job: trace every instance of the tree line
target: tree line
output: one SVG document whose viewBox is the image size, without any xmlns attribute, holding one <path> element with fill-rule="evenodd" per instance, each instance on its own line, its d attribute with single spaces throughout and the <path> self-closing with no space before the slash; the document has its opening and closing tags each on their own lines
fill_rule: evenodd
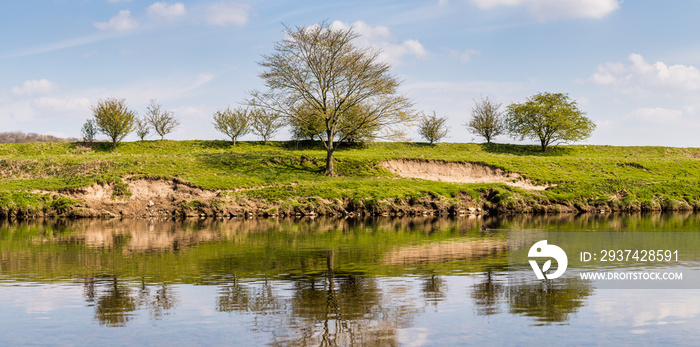
<svg viewBox="0 0 700 347">
<path fill-rule="evenodd" d="M 9 132 L 0 132 L 0 143 L 16 143 L 53 142 L 76 142 L 80 140 L 76 138 L 62 138 L 51 135 L 45 135 L 34 133 L 25 133 L 21 131 L 13 131 Z"/>
<path fill-rule="evenodd" d="M 245 106 L 217 110 L 212 117 L 214 128 L 229 137 L 234 144 L 241 137 L 252 132 L 257 135 L 266 143 L 285 126 L 290 126 L 294 139 L 320 141 L 327 150 L 325 174 L 334 175 L 333 154 L 340 144 L 379 140 L 405 140 L 408 129 L 417 123 L 419 135 L 432 144 L 446 138 L 448 133 L 447 118 L 416 111 L 408 98 L 398 93 L 401 81 L 390 73 L 391 66 L 379 58 L 381 51 L 373 48 L 362 48 L 353 43 L 359 36 L 352 27 L 339 29 L 323 22 L 312 26 L 285 27 L 285 38 L 275 44 L 273 53 L 263 56 L 259 64 L 264 69 L 260 76 L 267 90 L 250 92 L 250 98 L 240 103 Z M 512 103 L 501 112 L 502 105 L 486 97 L 476 101 L 466 126 L 469 131 L 483 138 L 489 143 L 500 134 L 523 140 L 527 138 L 539 141 L 543 151 L 556 144 L 579 141 L 589 137 L 596 126 L 567 94 L 545 92 L 532 96 L 522 103 Z M 143 119 L 127 108 L 124 99 L 107 98 L 92 108 L 93 117 L 84 124 L 82 132 L 85 141 L 93 141 L 97 132 L 107 135 L 115 146 L 128 134 L 135 131 L 142 141 L 153 129 L 162 139 L 178 127 L 179 122 L 174 115 L 152 100 Z"/>
</svg>

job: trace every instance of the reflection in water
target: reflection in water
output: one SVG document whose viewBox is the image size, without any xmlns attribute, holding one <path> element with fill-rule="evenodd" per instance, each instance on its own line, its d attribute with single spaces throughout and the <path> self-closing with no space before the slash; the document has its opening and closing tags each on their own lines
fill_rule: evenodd
<svg viewBox="0 0 700 347">
<path fill-rule="evenodd" d="M 147 307 L 149 310 L 151 318 L 157 320 L 162 319 L 163 316 L 170 314 L 177 304 L 177 298 L 170 285 L 162 283 L 154 288 L 148 286 L 144 280 L 142 280 L 138 296 L 138 301 L 139 305 Z"/>
<path fill-rule="evenodd" d="M 501 277 L 498 276 L 490 270 L 476 278 L 480 279 L 471 287 L 471 297 L 475 302 L 477 314 L 485 316 L 494 315 L 501 313 L 500 306 L 504 301 L 507 295 L 507 289 L 505 276 Z"/>
<path fill-rule="evenodd" d="M 443 301 L 446 296 L 447 288 L 447 283 L 441 276 L 431 275 L 422 278 L 421 290 L 423 294 L 424 299 L 427 304 L 432 305 L 436 308 L 441 301 Z"/>
<path fill-rule="evenodd" d="M 505 274 L 488 271 L 477 276 L 477 281 L 472 285 L 470 297 L 474 300 L 477 315 L 490 316 L 502 313 L 502 308 L 505 304 L 509 313 L 530 317 L 534 319 L 537 325 L 545 325 L 555 323 L 566 323 L 584 304 L 586 298 L 594 293 L 592 284 L 576 278 L 563 279 L 566 283 L 554 285 L 551 281 L 520 283 L 509 282 Z"/>
<path fill-rule="evenodd" d="M 221 312 L 236 312 L 251 313 L 272 314 L 279 313 L 283 306 L 281 301 L 275 293 L 270 281 L 264 281 L 261 285 L 255 286 L 243 284 L 237 279 L 234 279 L 229 283 L 221 285 L 217 299 L 217 310 Z"/>
<path fill-rule="evenodd" d="M 87 278 L 82 280 L 83 292 L 86 301 L 90 307 L 94 307 L 95 319 L 99 324 L 112 327 L 124 327 L 132 318 L 138 309 L 145 308 L 149 311 L 151 319 L 160 320 L 165 315 L 169 314 L 176 306 L 177 298 L 170 286 L 164 283 L 157 285 L 148 285 L 145 281 L 141 281 L 138 291 L 133 288 L 135 283 L 117 278 Z"/>
<path fill-rule="evenodd" d="M 577 278 L 566 278 L 564 284 L 553 285 L 550 281 L 544 281 L 532 284 L 515 285 L 511 284 L 508 288 L 508 302 L 511 314 L 519 314 L 534 318 L 538 322 L 542 324 L 553 323 L 562 323 L 566 322 L 570 319 L 571 315 L 575 313 L 584 305 L 585 299 L 593 293 L 592 285 Z"/>
<path fill-rule="evenodd" d="M 82 287 L 82 297 L 96 323 L 108 327 L 129 327 L 137 324 L 142 315 L 159 325 L 191 313 L 183 308 L 193 299 L 180 289 L 195 286 L 216 289 L 207 308 L 224 318 L 251 317 L 246 329 L 269 337 L 269 343 L 280 345 L 398 345 L 403 330 L 420 326 L 420 317 L 431 314 L 457 314 L 451 305 L 458 298 L 469 300 L 471 312 L 459 312 L 460 316 L 525 317 L 528 325 L 571 324 L 596 294 L 592 284 L 570 279 L 563 285 L 554 286 L 547 282 L 511 284 L 507 278 L 507 230 L 577 230 L 684 231 L 700 229 L 700 218 L 694 214 L 636 216 L 624 215 L 599 215 L 517 216 L 445 219 L 435 218 L 305 220 L 301 222 L 287 219 L 167 221 L 107 221 L 91 220 L 9 224 L 0 225 L 0 290 L 6 283 L 66 283 Z M 455 278 L 466 275 L 467 285 L 454 286 Z M 479 230 L 482 223 L 489 228 L 485 231 Z M 697 318 L 697 310 L 688 317 Z"/>
<path fill-rule="evenodd" d="M 114 277 L 113 279 L 106 280 L 102 283 L 105 287 L 103 291 L 95 293 L 89 300 L 94 300 L 95 312 L 95 318 L 100 324 L 113 327 L 125 326 L 136 309 L 136 299 L 132 296 L 132 292 L 131 288 Z"/>
</svg>

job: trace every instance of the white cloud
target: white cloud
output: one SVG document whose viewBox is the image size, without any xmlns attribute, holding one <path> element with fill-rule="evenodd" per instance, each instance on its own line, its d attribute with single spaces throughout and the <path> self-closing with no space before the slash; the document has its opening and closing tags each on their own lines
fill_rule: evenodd
<svg viewBox="0 0 700 347">
<path fill-rule="evenodd" d="M 108 30 L 121 31 L 131 30 L 137 28 L 139 24 L 136 20 L 132 18 L 129 10 L 122 10 L 116 16 L 111 18 L 108 22 L 95 22 L 93 25 L 97 28 L 104 31 Z"/>
<path fill-rule="evenodd" d="M 658 108 L 640 108 L 633 111 L 627 114 L 623 118 L 626 120 L 636 120 L 648 123 L 666 124 L 670 122 L 674 122 L 679 120 L 683 114 L 683 110 L 678 110 L 662 108 L 656 107 Z"/>
<path fill-rule="evenodd" d="M 380 59 L 389 63 L 398 64 L 402 62 L 405 57 L 410 56 L 420 58 L 424 58 L 428 56 L 428 52 L 420 41 L 410 39 L 397 43 L 388 27 L 379 25 L 374 27 L 362 21 L 356 21 L 352 26 L 355 32 L 361 36 L 357 39 L 357 44 L 362 47 L 373 47 L 381 49 Z M 331 29 L 349 29 L 351 25 L 339 21 L 334 21 L 331 25 Z"/>
<path fill-rule="evenodd" d="M 611 86 L 628 93 L 633 92 L 654 91 L 695 91 L 700 90 L 700 69 L 694 66 L 688 66 L 679 64 L 670 66 L 663 62 L 649 63 L 640 54 L 630 54 L 629 58 L 630 64 L 620 63 L 605 63 L 598 66 L 597 71 L 587 80 L 594 84 Z"/>
<path fill-rule="evenodd" d="M 600 19 L 620 8 L 620 4 L 618 0 L 469 0 L 473 5 L 481 9 L 492 9 L 498 7 L 524 7 L 528 12 L 541 21 L 568 18 L 587 18 Z"/>
<path fill-rule="evenodd" d="M 55 84 L 45 79 L 41 79 L 39 80 L 30 80 L 26 81 L 20 86 L 16 86 L 12 88 L 12 94 L 15 96 L 28 96 L 38 94 L 44 94 L 51 91 L 55 88 Z"/>
<path fill-rule="evenodd" d="M 456 51 L 452 52 L 452 55 L 457 57 L 461 63 L 466 63 L 470 62 L 473 57 L 478 56 L 482 53 L 481 52 L 477 50 L 469 49 L 469 50 L 461 52 L 460 51 Z"/>
<path fill-rule="evenodd" d="M 34 100 L 33 103 L 38 107 L 43 109 L 63 111 L 88 110 L 91 104 L 89 99 L 84 97 L 74 98 L 43 97 Z"/>
<path fill-rule="evenodd" d="M 184 4 L 179 2 L 170 5 L 165 2 L 156 2 L 148 7 L 147 11 L 150 16 L 171 19 L 176 18 L 182 16 L 186 14 L 186 9 Z"/>
<path fill-rule="evenodd" d="M 249 4 L 233 2 L 227 2 L 210 5 L 207 9 L 207 13 L 206 20 L 209 25 L 223 26 L 233 24 L 242 26 L 246 24 L 250 15 L 251 6 Z"/>
</svg>

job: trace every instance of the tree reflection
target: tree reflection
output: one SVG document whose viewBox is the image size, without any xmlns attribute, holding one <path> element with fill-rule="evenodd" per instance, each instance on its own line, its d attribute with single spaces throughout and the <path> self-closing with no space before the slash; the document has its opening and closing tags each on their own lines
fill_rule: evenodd
<svg viewBox="0 0 700 347">
<path fill-rule="evenodd" d="M 132 312 L 136 310 L 136 300 L 131 294 L 132 290 L 127 285 L 120 283 L 116 276 L 107 282 L 107 289 L 103 292 L 98 294 L 95 303 L 95 317 L 100 324 L 112 327 L 121 327 L 125 326 L 132 316 Z"/>
<path fill-rule="evenodd" d="M 539 324 L 564 323 L 583 306 L 587 297 L 593 294 L 593 285 L 576 278 L 571 278 L 558 280 L 556 285 L 551 281 L 524 282 L 518 283 L 508 282 L 507 278 L 497 272 L 487 271 L 478 283 L 472 284 L 471 296 L 476 306 L 476 314 L 486 316 L 501 314 L 501 305 L 508 304 L 508 313 L 532 317 Z"/>
<path fill-rule="evenodd" d="M 542 324 L 561 323 L 568 321 L 571 315 L 577 312 L 584 304 L 585 299 L 593 293 L 593 289 L 592 285 L 576 278 L 563 279 L 563 284 L 554 285 L 551 281 L 546 281 L 517 285 L 510 285 L 508 288 L 508 301 L 511 314 L 518 314 L 534 318 L 538 322 Z"/>
<path fill-rule="evenodd" d="M 432 305 L 436 308 L 441 301 L 443 301 L 446 295 L 447 287 L 447 282 L 440 276 L 433 275 L 429 276 L 422 277 L 421 289 L 424 299 L 426 303 Z"/>
<path fill-rule="evenodd" d="M 161 283 L 159 287 L 149 286 L 143 279 L 140 284 L 139 290 L 130 287 L 131 284 L 117 277 L 106 279 L 87 278 L 82 281 L 83 289 L 83 294 L 86 300 L 95 310 L 95 319 L 99 324 L 111 327 L 124 327 L 132 318 L 136 309 L 145 308 L 149 310 L 151 319 L 158 320 L 174 309 L 177 303 L 177 297 L 169 284 Z"/>
<path fill-rule="evenodd" d="M 144 306 L 148 308 L 152 319 L 158 320 L 169 313 L 177 304 L 177 298 L 174 294 L 170 285 L 161 282 L 160 287 L 156 288 L 154 292 L 151 291 L 152 288 L 148 286 L 144 280 L 142 280 L 139 292 L 139 298 L 138 302 L 140 306 Z"/>
<path fill-rule="evenodd" d="M 490 270 L 485 273 L 483 281 L 475 283 L 472 287 L 471 296 L 475 303 L 476 307 L 476 313 L 479 315 L 489 316 L 501 313 L 499 307 L 506 297 L 507 287 L 503 284 L 503 280 L 493 273 L 494 272 Z"/>
<path fill-rule="evenodd" d="M 389 292 L 383 293 L 379 288 L 376 278 L 360 276 L 350 274 L 336 275 L 332 273 L 324 277 L 312 277 L 295 280 L 291 301 L 290 329 L 296 335 L 277 343 L 281 345 L 315 345 L 326 346 L 349 345 L 397 345 L 397 330 L 408 325 L 417 311 L 413 302 L 404 299 L 395 301 Z"/>
<path fill-rule="evenodd" d="M 281 309 L 282 304 L 278 298 L 270 281 L 265 281 L 259 285 L 254 285 L 242 283 L 235 277 L 231 282 L 221 286 L 217 300 L 217 310 L 221 312 L 249 312 L 265 314 L 277 313 Z"/>
</svg>

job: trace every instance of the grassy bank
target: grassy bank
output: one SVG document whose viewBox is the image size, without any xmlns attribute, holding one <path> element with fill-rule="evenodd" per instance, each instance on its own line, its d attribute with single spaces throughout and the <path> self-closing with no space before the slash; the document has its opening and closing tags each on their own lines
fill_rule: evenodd
<svg viewBox="0 0 700 347">
<path fill-rule="evenodd" d="M 323 176 L 325 151 L 319 146 L 293 142 L 275 142 L 265 145 L 255 142 L 243 142 L 236 145 L 221 141 L 165 141 L 125 142 L 112 151 L 110 144 L 99 143 L 88 146 L 78 143 L 0 144 L 0 209 L 6 212 L 21 209 L 36 211 L 70 210 L 70 205 L 80 205 L 79 201 L 55 196 L 49 192 L 89 186 L 95 183 L 115 183 L 115 199 L 128 197 L 129 190 L 116 194 L 126 178 L 160 178 L 173 179 L 206 189 L 225 190 L 222 200 L 254 200 L 291 210 L 320 208 L 322 204 L 336 204 L 347 210 L 382 212 L 395 211 L 397 207 L 421 204 L 436 210 L 458 209 L 476 205 L 489 210 L 531 212 L 598 209 L 625 210 L 678 210 L 700 208 L 700 148 L 582 146 L 562 146 L 541 154 L 538 146 L 469 144 L 446 143 L 434 145 L 410 143 L 379 143 L 361 147 L 342 148 L 336 151 L 337 178 Z M 537 184 L 557 184 L 543 191 L 528 191 L 500 184 L 460 184 L 398 177 L 376 164 L 391 158 L 406 159 L 479 162 L 517 173 Z"/>
</svg>

